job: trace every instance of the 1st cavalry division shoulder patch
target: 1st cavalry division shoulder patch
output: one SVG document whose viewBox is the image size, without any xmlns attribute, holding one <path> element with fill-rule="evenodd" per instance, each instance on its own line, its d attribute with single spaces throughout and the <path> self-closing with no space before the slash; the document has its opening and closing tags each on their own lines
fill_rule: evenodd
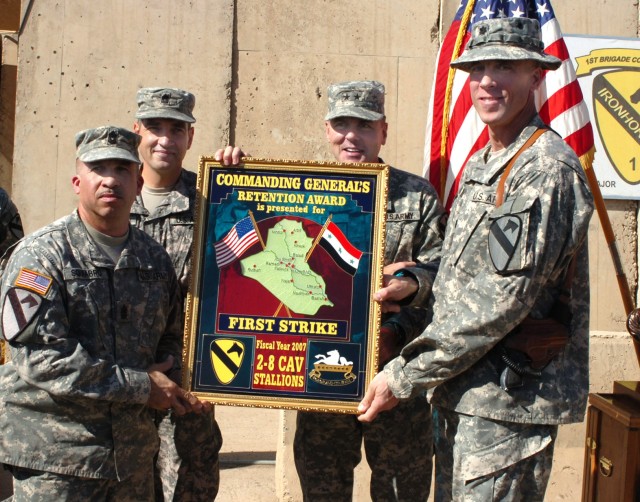
<svg viewBox="0 0 640 502">
<path fill-rule="evenodd" d="M 5 339 L 11 340 L 17 336 L 31 321 L 34 317 L 43 301 L 42 297 L 24 289 L 12 288 L 7 292 L 2 309 L 2 328 Z"/>
<path fill-rule="evenodd" d="M 488 243 L 490 256 L 496 270 L 501 273 L 509 269 L 511 263 L 514 258 L 519 262 L 520 258 L 518 250 L 518 246 L 522 229 L 522 222 L 516 215 L 506 215 L 494 221 L 491 225 Z"/>
</svg>

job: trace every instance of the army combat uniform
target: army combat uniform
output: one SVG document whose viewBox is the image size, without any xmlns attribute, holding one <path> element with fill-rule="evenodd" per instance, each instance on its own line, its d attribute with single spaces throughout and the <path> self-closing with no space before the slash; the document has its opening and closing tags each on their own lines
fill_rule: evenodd
<svg viewBox="0 0 640 502">
<path fill-rule="evenodd" d="M 537 128 L 545 127 L 538 115 L 504 151 L 491 155 L 489 146 L 476 153 L 467 164 L 447 227 L 442 260 L 433 290 L 436 301 L 433 320 L 426 330 L 384 368 L 390 389 L 397 398 L 407 399 L 437 385 L 431 401 L 438 415 L 436 446 L 436 500 L 501 500 L 540 499 L 547 484 L 557 424 L 582 421 L 588 392 L 588 327 L 589 297 L 586 235 L 594 204 L 582 167 L 573 152 L 554 131 L 547 131 L 519 156 L 506 180 L 504 203 L 496 208 L 496 188 L 507 163 Z M 503 366 L 498 355 L 501 340 L 526 318 L 546 318 L 554 301 L 558 297 L 569 263 L 576 256 L 576 269 L 572 284 L 570 338 L 565 350 L 553 359 L 538 378 L 525 379 L 523 386 L 505 391 L 498 383 Z M 504 480 L 500 470 L 521 463 L 519 479 Z"/>
<path fill-rule="evenodd" d="M 417 395 L 388 412 L 382 413 L 374 423 L 363 424 L 353 415 L 307 412 L 298 412 L 294 444 L 295 460 L 305 501 L 322 502 L 352 501 L 353 471 L 361 459 L 361 446 L 364 437 L 366 457 L 371 470 L 370 493 L 373 501 L 400 500 L 410 502 L 426 501 L 430 489 L 432 465 L 432 432 L 430 407 L 424 395 Z M 416 278 L 420 286 L 416 297 L 412 299 L 411 305 L 428 305 L 441 248 L 446 216 L 433 188 L 425 179 L 391 167 L 390 172 L 384 259 L 385 264 L 403 261 L 416 261 L 420 266 L 404 269 Z M 429 320 L 430 310 L 406 305 L 400 313 L 384 320 L 384 323 L 393 323 L 403 336 L 400 347 L 417 336 Z"/>
<path fill-rule="evenodd" d="M 10 247 L 23 237 L 24 233 L 20 216 L 16 207 L 5 190 L 0 187 L 0 258 L 4 255 L 8 248 Z"/>
<path fill-rule="evenodd" d="M 193 497 L 197 500 L 214 500 L 219 488 L 219 472 L 218 453 L 223 442 L 219 427 L 212 414 L 189 414 L 179 417 L 170 412 L 157 412 L 159 421 L 158 428 L 161 440 L 156 481 L 156 495 L 160 501 L 164 491 L 164 500 L 184 500 L 188 497 Z M 187 295 L 189 285 L 195 210 L 196 173 L 183 169 L 177 183 L 165 200 L 151 214 L 143 205 L 141 196 L 138 196 L 132 207 L 130 220 L 133 225 L 143 230 L 166 249 L 170 256 L 180 284 L 182 307 Z"/>
<path fill-rule="evenodd" d="M 20 216 L 15 205 L 11 200 L 8 194 L 4 189 L 0 188 L 0 275 L 9 256 L 7 250 L 23 237 L 24 233 Z M 0 337 L 0 364 L 3 364 L 5 359 L 5 347 L 4 342 Z"/>
<path fill-rule="evenodd" d="M 153 500 L 153 460 L 159 442 L 151 410 L 147 407 L 151 386 L 147 369 L 168 356 L 181 357 L 182 328 L 178 284 L 169 258 L 164 249 L 141 231 L 132 228 L 116 265 L 91 238 L 77 211 L 24 238 L 12 255 L 2 278 L 1 298 L 3 335 L 10 346 L 12 361 L 0 367 L 0 462 L 11 465 L 16 484 L 32 476 L 46 476 L 50 473 L 74 477 L 77 500 L 98 500 L 105 497 L 107 486 L 116 487 L 118 500 Z M 54 493 L 31 493 L 30 500 L 57 500 L 65 497 Z"/>
</svg>

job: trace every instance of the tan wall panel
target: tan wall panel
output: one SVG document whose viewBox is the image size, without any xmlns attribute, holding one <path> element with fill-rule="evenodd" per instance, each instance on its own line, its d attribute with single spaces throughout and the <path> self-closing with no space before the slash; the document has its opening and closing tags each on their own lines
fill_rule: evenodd
<svg viewBox="0 0 640 502">
<path fill-rule="evenodd" d="M 236 94 L 237 117 L 236 142 L 247 147 L 252 155 L 295 158 L 330 159 L 322 126 L 322 118 L 326 112 L 326 88 L 330 82 L 357 79 L 377 79 L 386 85 L 386 109 L 390 137 L 380 153 L 386 162 L 400 165 L 413 172 L 422 172 L 422 150 L 430 84 L 437 45 L 438 4 L 434 0 L 421 5 L 411 2 L 367 2 L 362 13 L 352 4 L 349 9 L 350 14 L 345 16 L 345 5 L 339 2 L 309 1 L 302 10 L 298 2 L 283 0 L 270 1 L 240 0 L 238 4 L 238 43 L 239 53 L 238 86 Z"/>
<path fill-rule="evenodd" d="M 437 50 L 437 46 L 431 45 L 425 49 L 425 57 L 419 58 L 399 58 L 398 65 L 398 103 L 397 120 L 394 128 L 397 135 L 395 143 L 396 150 L 393 155 L 397 167 L 422 176 L 423 168 L 423 147 L 425 139 L 429 100 Z"/>
<path fill-rule="evenodd" d="M 613 389 L 613 382 L 623 380 L 640 380 L 640 368 L 634 353 L 631 338 L 623 333 L 600 331 L 591 333 L 590 342 L 590 393 L 610 393 Z M 577 448 L 583 446 L 586 424 L 584 423 L 561 426 L 556 448 Z"/>
<path fill-rule="evenodd" d="M 591 330 L 606 331 L 617 331 L 626 332 L 626 314 L 624 310 L 620 288 L 617 281 L 610 250 L 607 244 L 597 212 L 595 211 L 590 224 L 589 239 L 591 297 L 591 319 L 590 326 Z M 606 202 L 608 217 L 612 226 L 620 259 L 628 282 L 632 298 L 635 300 L 635 293 L 637 286 L 637 267 L 636 263 L 637 249 L 637 219 L 636 215 L 637 203 L 633 201 L 618 201 L 610 200 Z"/>
<path fill-rule="evenodd" d="M 563 33 L 570 34 L 587 34 L 595 36 L 638 37 L 638 2 L 630 0 L 614 0 L 598 1 L 594 0 L 582 1 L 562 1 L 554 0 L 552 4 Z"/>
<path fill-rule="evenodd" d="M 337 1 L 307 0 L 303 3 L 298 0 L 238 0 L 238 46 L 240 50 L 256 50 L 277 53 L 296 52 L 324 54 L 363 55 L 423 57 L 424 48 L 430 44 L 430 34 L 438 19 L 438 0 L 428 0 L 424 2 L 379 0 L 347 3 Z"/>
<path fill-rule="evenodd" d="M 35 2 L 19 42 L 18 63 L 18 84 L 16 100 L 16 126 L 14 146 L 13 199 L 21 214 L 25 230 L 29 231 L 53 220 L 56 215 L 56 200 L 60 195 L 57 190 L 59 162 L 58 127 L 61 110 L 59 101 L 60 89 L 61 48 L 63 40 L 63 8 L 61 4 L 47 4 Z M 73 156 L 66 161 L 68 173 Z M 68 185 L 64 192 L 71 192 Z"/>
<path fill-rule="evenodd" d="M 196 170 L 199 155 L 211 153 L 228 139 L 233 7 L 233 0 L 193 1 L 176 10 L 174 2 L 167 0 L 140 4 L 135 10 L 127 0 L 112 0 L 98 3 L 88 10 L 83 2 L 70 1 L 59 3 L 35 2 L 25 32 L 20 40 L 19 62 L 20 66 L 16 134 L 15 175 L 16 200 L 27 230 L 33 230 L 70 211 L 76 204 L 69 182 L 74 164 L 74 135 L 78 130 L 108 123 L 132 127 L 136 108 L 135 97 L 137 89 L 144 86 L 181 86 L 196 94 L 196 134 L 184 166 Z M 36 177 L 33 173 L 33 166 L 41 166 Z"/>
<path fill-rule="evenodd" d="M 236 91 L 237 115 L 235 134 L 237 144 L 242 145 L 252 156 L 279 158 L 322 160 L 332 159 L 327 143 L 324 130 L 324 117 L 327 110 L 326 92 L 329 82 L 351 79 L 376 79 L 384 83 L 387 91 L 386 107 L 389 123 L 395 123 L 397 114 L 397 102 L 396 98 L 397 58 L 285 54 L 272 54 L 265 51 L 242 52 L 238 73 L 239 85 Z M 382 155 L 395 150 L 395 133 L 391 132 L 387 145 L 382 149 Z M 278 75 L 277 84 L 272 81 L 274 75 Z"/>
<path fill-rule="evenodd" d="M 1 46 L 2 56 L 0 60 L 0 186 L 10 193 L 13 167 L 14 132 L 15 126 L 15 111 L 17 80 L 17 47 L 16 37 L 3 35 L 1 39 Z"/>
</svg>

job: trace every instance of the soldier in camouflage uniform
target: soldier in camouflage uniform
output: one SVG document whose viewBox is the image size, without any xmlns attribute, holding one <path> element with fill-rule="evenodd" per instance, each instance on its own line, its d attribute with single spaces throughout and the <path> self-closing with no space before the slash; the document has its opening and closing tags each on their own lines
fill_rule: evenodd
<svg viewBox="0 0 640 502">
<path fill-rule="evenodd" d="M 6 252 L 10 248 L 19 240 L 23 237 L 24 233 L 20 216 L 16 207 L 5 190 L 0 187 L 0 275 L 6 264 L 6 261 L 11 254 Z M 0 364 L 3 364 L 5 359 L 5 348 L 4 341 L 0 338 Z"/>
<path fill-rule="evenodd" d="M 332 502 L 352 500 L 354 470 L 360 461 L 363 439 L 368 463 L 371 469 L 370 495 L 373 501 L 426 501 L 430 490 L 432 466 L 432 432 L 430 407 L 424 395 L 417 395 L 371 424 L 361 424 L 354 415 L 312 412 L 298 412 L 294 448 L 295 462 L 305 502 Z M 446 216 L 433 187 L 424 178 L 390 167 L 384 264 L 388 286 L 398 298 L 404 298 L 403 306 L 397 313 L 385 315 L 381 329 L 379 361 L 383 364 L 397 355 L 402 347 L 420 333 L 428 321 L 430 310 L 413 305 L 429 305 L 431 288 L 439 262 Z M 353 81 L 333 84 L 328 87 L 328 113 L 325 118 L 326 134 L 336 161 L 344 162 L 384 162 L 377 155 L 386 141 L 387 127 L 384 111 L 384 85 L 374 81 Z M 218 160 L 237 163 L 239 159 L 230 148 L 216 153 Z"/>
<path fill-rule="evenodd" d="M 583 421 L 588 389 L 588 334 L 589 292 L 586 236 L 594 203 L 578 157 L 555 132 L 547 130 L 527 149 L 521 151 L 505 180 L 503 205 L 496 204 L 498 185 L 508 163 L 537 129 L 546 127 L 536 112 L 534 92 L 540 84 L 544 71 L 558 68 L 562 61 L 544 52 L 537 20 L 512 18 L 476 22 L 468 48 L 451 66 L 470 73 L 470 88 L 474 106 L 489 130 L 490 143 L 471 157 L 466 167 L 448 224 L 440 269 L 434 287 L 435 304 L 433 322 L 375 377 L 360 407 L 362 421 L 371 421 L 377 413 L 437 385 L 431 401 L 436 417 L 436 501 L 543 500 L 549 476 L 558 424 Z M 526 373 L 528 360 L 506 348 L 505 337 L 528 318 L 550 318 L 551 308 L 566 285 L 567 273 L 571 278 L 569 337 L 567 345 L 538 375 Z M 512 371 L 506 368 L 502 355 L 520 358 L 519 381 L 500 386 L 500 376 Z M 567 272 L 573 259 L 576 272 Z M 538 331 L 533 339 L 546 334 Z"/>
<path fill-rule="evenodd" d="M 150 408 L 200 412 L 209 407 L 183 391 L 164 374 L 180 356 L 182 329 L 177 279 L 166 251 L 145 234 L 129 225 L 129 209 L 142 184 L 137 151 L 139 136 L 125 129 L 105 126 L 83 131 L 76 136 L 77 155 L 75 175 L 72 182 L 80 203 L 73 213 L 24 238 L 12 254 L 1 282 L 2 334 L 11 349 L 11 361 L 0 367 L 0 462 L 10 465 L 14 480 L 14 502 L 50 500 L 86 500 L 153 501 L 153 459 L 159 443 Z"/>
<path fill-rule="evenodd" d="M 4 256 L 8 248 L 10 247 L 23 237 L 24 233 L 20 216 L 16 207 L 5 190 L 0 187 L 0 257 Z"/>
<path fill-rule="evenodd" d="M 170 255 L 180 284 L 181 306 L 186 299 L 190 277 L 196 193 L 196 173 L 182 168 L 182 162 L 193 140 L 195 119 L 192 114 L 196 96 L 184 90 L 172 88 L 141 88 L 137 94 L 138 109 L 133 130 L 142 136 L 139 152 L 142 163 L 143 188 L 132 207 L 130 220 L 133 225 L 143 230 L 163 246 Z M 215 499 L 219 486 L 219 469 L 218 454 L 222 444 L 222 437 L 212 411 L 209 415 L 193 415 L 178 416 L 173 413 L 159 412 L 157 418 L 161 444 L 156 464 L 156 495 L 158 501 L 210 501 Z M 180 368 L 177 363 L 171 375 L 176 382 L 180 383 Z"/>
</svg>

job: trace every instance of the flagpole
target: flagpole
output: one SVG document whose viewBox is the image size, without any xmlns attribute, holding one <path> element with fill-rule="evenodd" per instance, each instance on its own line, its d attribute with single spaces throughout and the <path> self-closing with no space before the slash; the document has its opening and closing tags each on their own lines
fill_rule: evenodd
<svg viewBox="0 0 640 502">
<path fill-rule="evenodd" d="M 316 237 L 314 241 L 305 258 L 305 263 L 309 258 L 322 236 L 329 224 L 332 218 L 332 214 L 329 214 L 329 215 L 322 228 Z"/>
<path fill-rule="evenodd" d="M 595 173 L 592 167 L 593 149 L 580 158 L 584 170 L 593 196 L 596 209 L 599 219 L 611 256 L 615 272 L 625 311 L 628 318 L 634 309 L 634 302 L 631 295 L 626 275 L 623 270 L 620 257 L 612 227 Z M 629 322 L 627 322 L 627 330 L 631 336 L 639 365 L 640 363 L 640 341 L 637 334 L 633 333 Z"/>
<path fill-rule="evenodd" d="M 440 156 L 440 192 L 443 204 L 446 204 L 445 196 L 448 168 L 447 170 L 448 159 L 446 152 L 448 138 L 449 124 L 449 113 L 451 98 L 455 69 L 449 68 L 443 108 Z M 463 15 L 461 19 L 456 41 L 451 58 L 452 61 L 459 56 L 462 48 L 462 43 L 467 30 L 475 3 L 475 0 L 468 2 Z"/>
<path fill-rule="evenodd" d="M 253 212 L 249 209 L 248 213 L 255 231 L 258 238 L 261 244 L 263 251 L 266 247 L 260 233 L 259 229 L 253 215 Z"/>
<path fill-rule="evenodd" d="M 593 195 L 596 208 L 599 218 L 612 259 L 625 311 L 627 315 L 634 309 L 634 303 L 631 296 L 626 276 L 622 268 L 621 261 L 618 251 L 616 241 L 601 192 L 596 178 L 592 168 L 585 168 L 585 172 Z"/>
</svg>

